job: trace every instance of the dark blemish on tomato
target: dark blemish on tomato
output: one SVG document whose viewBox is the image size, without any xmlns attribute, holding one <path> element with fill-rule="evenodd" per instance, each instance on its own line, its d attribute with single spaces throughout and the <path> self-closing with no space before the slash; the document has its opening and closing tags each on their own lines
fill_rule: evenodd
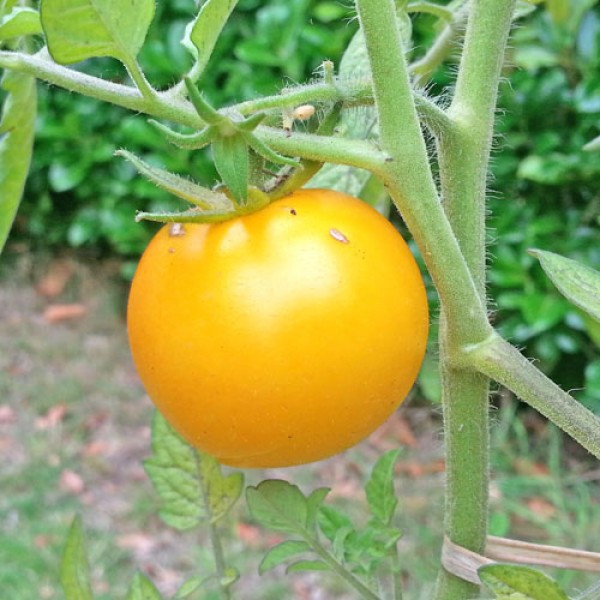
<svg viewBox="0 0 600 600">
<path fill-rule="evenodd" d="M 291 209 L 290 210 L 290 214 L 292 214 L 294 216 L 298 215 L 297 214 L 296 210 L 293 208 Z"/>
<path fill-rule="evenodd" d="M 347 237 L 341 232 L 338 229 L 332 228 L 329 232 L 332 237 L 336 240 L 342 243 L 346 244 L 350 243 Z"/>
<path fill-rule="evenodd" d="M 169 236 L 172 237 L 181 237 L 185 235 L 186 231 L 184 225 L 180 223 L 172 223 L 169 227 Z"/>
<path fill-rule="evenodd" d="M 288 437 L 287 435 L 288 439 L 293 439 L 293 435 L 288 435 Z"/>
</svg>

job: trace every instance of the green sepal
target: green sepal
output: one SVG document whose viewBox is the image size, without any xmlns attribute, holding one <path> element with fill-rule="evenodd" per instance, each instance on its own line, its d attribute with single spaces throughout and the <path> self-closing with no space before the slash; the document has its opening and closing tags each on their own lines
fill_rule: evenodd
<svg viewBox="0 0 600 600">
<path fill-rule="evenodd" d="M 210 211 L 206 211 L 196 208 L 192 208 L 187 210 L 179 212 L 145 212 L 143 211 L 137 212 L 135 218 L 136 222 L 144 221 L 148 221 L 164 223 L 214 223 L 223 222 L 237 216 L 238 213 L 234 210 L 226 213 Z"/>
<path fill-rule="evenodd" d="M 214 162 L 217 170 L 224 184 L 228 189 L 235 202 L 240 205 L 244 205 L 247 203 L 248 195 L 249 172 L 248 145 L 244 135 L 240 134 L 235 135 L 221 136 L 213 141 L 212 147 Z"/>
<path fill-rule="evenodd" d="M 230 120 L 223 115 L 222 115 L 205 100 L 192 81 L 188 77 L 184 77 L 184 82 L 190 99 L 198 115 L 207 123 L 211 125 L 221 125 Z"/>
<path fill-rule="evenodd" d="M 114 154 L 126 158 L 143 175 L 162 189 L 190 203 L 208 213 L 221 213 L 230 217 L 235 208 L 227 196 L 221 193 L 204 188 L 188 180 L 162 169 L 150 165 L 135 155 L 125 150 L 121 149 Z"/>
<path fill-rule="evenodd" d="M 301 168 L 301 164 L 298 160 L 283 156 L 273 150 L 255 136 L 251 134 L 247 134 L 245 137 L 247 144 L 258 154 L 262 156 L 269 161 L 277 164 L 281 164 L 297 168 Z"/>
<path fill-rule="evenodd" d="M 236 124 L 238 131 L 251 132 L 259 126 L 266 118 L 267 114 L 263 112 L 259 112 L 254 114 L 240 122 Z"/>
<path fill-rule="evenodd" d="M 191 150 L 200 149 L 210 144 L 213 138 L 216 134 L 216 127 L 210 126 L 198 132 L 191 134 L 182 134 L 174 131 L 168 127 L 150 118 L 149 124 L 159 131 L 166 139 L 170 143 L 180 148 Z"/>
</svg>

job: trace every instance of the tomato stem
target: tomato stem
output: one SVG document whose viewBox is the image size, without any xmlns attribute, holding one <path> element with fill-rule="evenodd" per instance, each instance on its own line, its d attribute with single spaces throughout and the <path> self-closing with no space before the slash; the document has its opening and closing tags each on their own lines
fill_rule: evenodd
<svg viewBox="0 0 600 600">
<path fill-rule="evenodd" d="M 312 549 L 331 569 L 335 573 L 344 580 L 358 592 L 361 596 L 367 600 L 379 600 L 379 597 L 341 564 L 335 557 L 322 546 L 320 542 L 307 531 L 305 531 L 304 536 L 305 541 L 310 544 Z"/>
</svg>

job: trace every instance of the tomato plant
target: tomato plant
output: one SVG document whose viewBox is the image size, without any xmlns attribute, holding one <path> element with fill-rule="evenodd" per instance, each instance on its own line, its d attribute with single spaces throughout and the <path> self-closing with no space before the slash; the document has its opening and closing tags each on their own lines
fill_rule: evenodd
<svg viewBox="0 0 600 600">
<path fill-rule="evenodd" d="M 143 255 L 133 281 L 128 308 L 128 330 L 134 361 L 149 395 L 166 418 L 191 443 L 229 465 L 248 467 L 287 466 L 315 461 L 343 451 L 368 435 L 394 411 L 413 385 L 425 351 L 428 327 L 427 301 L 419 270 L 407 245 L 391 224 L 371 207 L 348 195 L 326 190 L 300 190 L 255 213 L 217 224 L 167 224 L 158 232 Z"/>
</svg>

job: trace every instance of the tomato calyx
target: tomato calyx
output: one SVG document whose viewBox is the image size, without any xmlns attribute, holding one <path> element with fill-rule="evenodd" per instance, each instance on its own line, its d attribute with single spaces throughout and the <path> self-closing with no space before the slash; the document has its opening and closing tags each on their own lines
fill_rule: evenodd
<svg viewBox="0 0 600 600">
<path fill-rule="evenodd" d="M 270 201 L 269 195 L 252 186 L 247 190 L 247 201 L 243 204 L 237 203 L 228 190 L 224 188 L 220 190 L 210 190 L 168 171 L 150 165 L 134 154 L 121 148 L 115 154 L 128 160 L 143 175 L 160 188 L 190 203 L 192 207 L 184 211 L 178 212 L 137 212 L 136 221 L 147 220 L 166 223 L 176 222 L 183 223 L 210 223 L 226 221 L 232 218 L 253 212 L 267 205 Z"/>
<path fill-rule="evenodd" d="M 209 104 L 189 78 L 185 78 L 184 81 L 191 101 L 199 117 L 206 123 L 206 127 L 192 134 L 181 134 L 155 121 L 150 121 L 165 137 L 171 143 L 179 147 L 192 150 L 212 145 L 214 162 L 220 176 L 238 204 L 243 205 L 248 201 L 249 179 L 249 155 L 251 151 L 271 163 L 297 168 L 300 164 L 298 160 L 278 154 L 255 135 L 254 130 L 263 122 L 267 115 L 262 111 L 245 118 L 232 108 L 218 111 Z"/>
</svg>

